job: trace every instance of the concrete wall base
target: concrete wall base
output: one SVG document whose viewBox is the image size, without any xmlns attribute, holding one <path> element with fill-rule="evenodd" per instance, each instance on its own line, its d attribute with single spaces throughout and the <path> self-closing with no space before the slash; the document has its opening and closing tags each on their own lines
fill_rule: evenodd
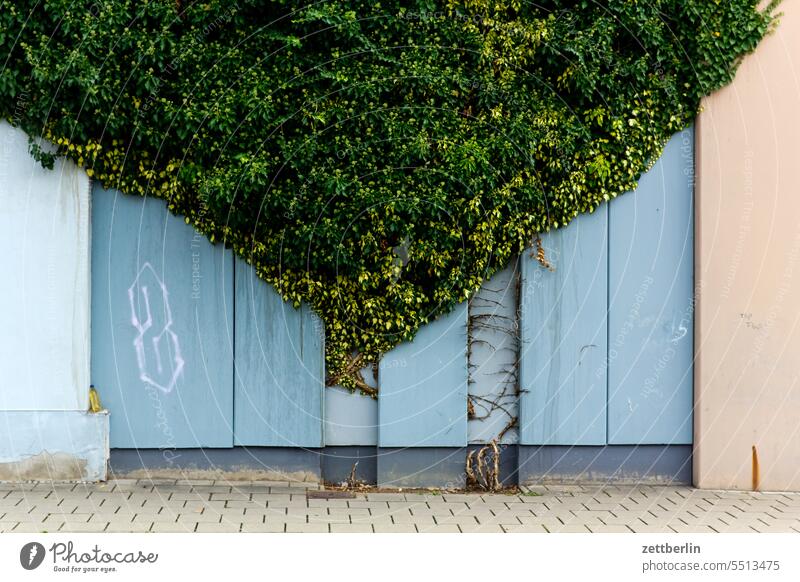
<svg viewBox="0 0 800 582">
<path fill-rule="evenodd" d="M 321 478 L 320 450 L 285 447 L 234 447 L 227 448 L 147 449 L 112 449 L 110 459 L 110 473 L 116 477 L 139 478 L 244 480 L 281 480 L 305 482 L 319 482 Z"/>
<path fill-rule="evenodd" d="M 320 449 L 307 449 L 283 447 L 235 447 L 231 449 L 115 449 L 111 451 L 111 471 L 116 477 L 181 479 L 192 478 L 234 480 L 283 480 L 340 484 L 349 478 L 355 465 L 355 479 L 362 483 L 390 488 L 463 488 L 466 483 L 465 465 L 468 451 L 479 449 L 480 445 L 465 447 L 444 447 L 386 448 L 371 446 L 331 446 Z M 551 483 L 690 484 L 692 477 L 692 447 L 688 445 L 541 446 L 504 445 L 501 456 L 501 480 L 504 485 Z"/>
<path fill-rule="evenodd" d="M 323 449 L 321 456 L 321 471 L 324 480 L 329 483 L 341 483 L 348 480 L 355 467 L 355 478 L 359 482 L 371 485 L 377 484 L 378 466 L 378 454 L 376 446 L 328 446 Z"/>
<path fill-rule="evenodd" d="M 680 484 L 690 484 L 692 480 L 692 445 L 618 445 L 596 446 L 519 446 L 519 484 L 550 483 Z"/>
<path fill-rule="evenodd" d="M 23 481 L 42 480 L 62 482 L 86 482 L 101 481 L 107 479 L 107 462 L 109 455 L 109 414 L 105 412 L 94 414 L 81 411 L 0 411 L 0 481 Z"/>
<path fill-rule="evenodd" d="M 460 447 L 435 447 L 393 448 L 379 447 L 378 451 L 377 470 L 377 485 L 383 487 L 410 487 L 463 488 L 466 484 L 465 464 L 466 448 Z"/>
</svg>

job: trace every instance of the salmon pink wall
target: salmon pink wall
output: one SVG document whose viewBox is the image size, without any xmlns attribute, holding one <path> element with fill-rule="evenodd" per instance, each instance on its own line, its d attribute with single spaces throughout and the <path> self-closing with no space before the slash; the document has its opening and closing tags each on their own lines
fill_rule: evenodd
<svg viewBox="0 0 800 582">
<path fill-rule="evenodd" d="M 800 1 L 783 1 L 781 25 L 742 64 L 733 83 L 706 100 L 697 125 L 696 253 L 696 328 L 694 481 L 698 487 L 800 491 Z"/>
</svg>

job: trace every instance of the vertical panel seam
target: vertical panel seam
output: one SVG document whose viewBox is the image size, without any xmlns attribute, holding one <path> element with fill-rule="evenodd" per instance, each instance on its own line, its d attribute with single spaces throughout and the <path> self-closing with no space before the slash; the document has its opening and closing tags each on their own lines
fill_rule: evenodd
<svg viewBox="0 0 800 582">
<path fill-rule="evenodd" d="M 232 315 L 231 319 L 232 339 L 231 343 L 232 355 L 232 383 L 231 388 L 232 392 L 231 405 L 231 447 L 236 447 L 236 327 L 237 319 L 236 292 L 237 288 L 236 271 L 236 259 L 231 252 L 232 258 L 231 276 L 232 280 L 231 294 L 232 296 Z M 223 247 L 223 253 L 225 252 Z"/>
<path fill-rule="evenodd" d="M 610 405 L 609 399 L 610 395 L 610 361 L 609 356 L 610 334 L 610 314 L 611 306 L 610 302 L 611 264 L 611 215 L 610 208 L 611 202 L 606 202 L 606 210 L 607 218 L 606 227 L 607 231 L 606 238 L 606 311 L 605 317 L 606 323 L 605 370 L 605 441 L 604 445 L 609 445 L 609 433 L 610 419 L 609 417 Z"/>
</svg>

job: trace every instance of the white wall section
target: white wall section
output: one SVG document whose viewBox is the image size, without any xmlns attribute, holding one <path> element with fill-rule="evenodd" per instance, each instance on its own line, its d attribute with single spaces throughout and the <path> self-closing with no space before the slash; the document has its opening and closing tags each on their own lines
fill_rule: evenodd
<svg viewBox="0 0 800 582">
<path fill-rule="evenodd" d="M 95 481 L 105 479 L 109 449 L 108 438 L 109 414 L 88 414 L 90 334 L 89 239 L 90 181 L 86 173 L 71 162 L 57 160 L 52 170 L 45 169 L 30 155 L 27 135 L 2 120 L 0 131 L 0 481 L 38 480 L 71 481 Z"/>
<path fill-rule="evenodd" d="M 71 162 L 57 160 L 53 171 L 44 168 L 30 156 L 27 135 L 2 120 L 0 124 L 0 299 L 0 410 L 86 410 L 88 403 L 90 328 L 89 315 L 89 179 L 84 171 Z"/>
</svg>

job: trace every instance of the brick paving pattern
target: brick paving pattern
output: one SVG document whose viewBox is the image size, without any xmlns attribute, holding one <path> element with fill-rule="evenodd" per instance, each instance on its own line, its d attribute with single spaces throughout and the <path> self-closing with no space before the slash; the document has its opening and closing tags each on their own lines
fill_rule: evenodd
<svg viewBox="0 0 800 582">
<path fill-rule="evenodd" d="M 429 491 L 357 493 L 353 499 L 317 499 L 308 493 L 320 487 L 309 483 L 148 480 L 120 480 L 100 484 L 0 483 L 0 532 L 288 532 L 375 533 L 568 532 L 661 533 L 682 532 L 800 532 L 800 493 L 765 493 L 699 490 L 688 487 L 628 486 L 579 486 L 559 485 L 531 487 L 514 494 L 450 493 Z"/>
</svg>

